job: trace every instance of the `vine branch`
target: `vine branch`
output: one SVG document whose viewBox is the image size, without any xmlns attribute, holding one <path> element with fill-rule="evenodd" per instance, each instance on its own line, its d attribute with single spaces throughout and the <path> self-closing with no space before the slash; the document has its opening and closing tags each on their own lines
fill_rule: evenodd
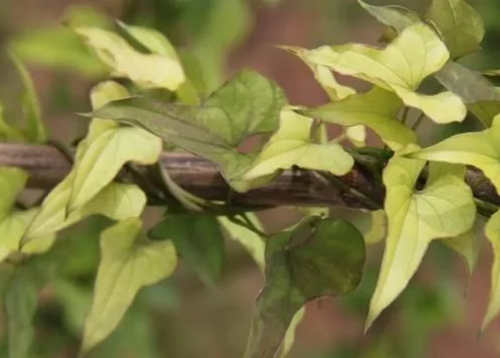
<svg viewBox="0 0 500 358">
<path fill-rule="evenodd" d="M 331 180 L 322 173 L 299 169 L 286 170 L 274 181 L 266 186 L 244 193 L 234 193 L 231 205 L 260 209 L 282 206 L 336 206 L 374 210 L 382 207 L 385 194 L 385 190 L 380 181 L 380 173 L 374 175 L 372 167 L 368 169 L 359 163 L 347 174 Z M 50 189 L 59 183 L 69 172 L 71 165 L 63 154 L 55 147 L 40 145 L 0 144 L 0 166 L 15 166 L 26 170 L 30 175 L 28 188 Z M 190 154 L 181 153 L 163 152 L 160 162 L 168 172 L 171 179 L 186 190 L 204 199 L 224 201 L 230 192 L 230 188 L 215 166 L 208 161 Z M 490 216 L 500 204 L 500 198 L 490 181 L 477 169 L 469 168 L 466 175 L 466 181 L 473 191 L 477 203 L 482 203 L 481 214 Z M 155 198 L 157 193 L 149 193 L 147 188 L 143 188 L 148 196 L 150 205 L 159 204 Z"/>
</svg>

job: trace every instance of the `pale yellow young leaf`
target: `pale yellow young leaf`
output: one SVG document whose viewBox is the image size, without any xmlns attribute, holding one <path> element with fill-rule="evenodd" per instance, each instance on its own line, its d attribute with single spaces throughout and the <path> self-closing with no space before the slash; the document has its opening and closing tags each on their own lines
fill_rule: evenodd
<svg viewBox="0 0 500 358">
<path fill-rule="evenodd" d="M 404 29 L 393 42 L 383 49 L 376 48 L 358 44 L 350 44 L 332 47 L 324 46 L 308 52 L 306 58 L 309 63 L 325 66 L 339 73 L 359 78 L 396 93 L 407 106 L 416 107 L 437 123 L 459 122 L 465 118 L 466 108 L 459 97 L 449 92 L 438 94 L 438 100 L 433 96 L 420 94 L 415 92 L 426 77 L 440 70 L 446 63 L 450 56 L 448 50 L 437 34 L 429 27 L 422 23 L 417 23 Z"/>
<path fill-rule="evenodd" d="M 138 238 L 142 225 L 141 220 L 137 218 L 129 218 L 104 231 L 101 235 L 101 259 L 94 288 L 93 302 L 89 313 L 86 319 L 82 345 L 81 349 L 82 353 L 86 353 L 107 337 L 118 325 L 126 311 L 132 303 L 136 295 L 141 288 L 154 284 L 171 275 L 177 265 L 177 255 L 172 241 L 140 242 Z"/>
<path fill-rule="evenodd" d="M 404 289 L 418 268 L 427 249 L 432 240 L 460 235 L 471 229 L 475 219 L 476 210 L 471 189 L 463 182 L 463 174 L 453 170 L 449 171 L 440 170 L 438 165 L 431 164 L 429 178 L 424 189 L 418 192 L 414 188 L 417 180 L 426 163 L 422 160 L 393 157 L 384 171 L 383 178 L 387 191 L 384 207 L 388 218 L 388 235 L 386 241 L 386 246 L 377 285 L 370 304 L 370 310 L 366 325 L 367 329 L 384 309 L 391 304 Z M 437 170 L 438 174 L 433 173 Z"/>
<path fill-rule="evenodd" d="M 122 38 L 115 33 L 97 28 L 83 27 L 75 28 L 75 30 L 96 54 L 109 68 L 114 76 L 123 77 L 128 78 L 140 86 L 147 88 L 165 88 L 174 92 L 185 80 L 185 76 L 184 71 L 178 59 L 167 54 L 145 54 L 137 51 Z"/>
</svg>

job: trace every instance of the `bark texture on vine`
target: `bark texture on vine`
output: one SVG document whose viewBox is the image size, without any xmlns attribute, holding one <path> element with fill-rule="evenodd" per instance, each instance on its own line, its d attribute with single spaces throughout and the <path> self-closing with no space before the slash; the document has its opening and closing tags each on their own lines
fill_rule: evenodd
<svg viewBox="0 0 500 358">
<path fill-rule="evenodd" d="M 339 206 L 352 208 L 375 209 L 382 207 L 385 193 L 385 189 L 379 179 L 359 163 L 345 176 L 330 178 L 317 172 L 299 169 L 284 171 L 275 181 L 261 188 L 244 193 L 232 193 L 228 185 L 215 166 L 208 161 L 190 154 L 181 153 L 163 152 L 160 161 L 173 180 L 183 188 L 204 199 L 226 201 L 230 196 L 232 205 L 242 205 L 246 207 L 267 208 L 282 206 Z M 29 188 L 50 189 L 63 179 L 71 168 L 71 163 L 62 152 L 52 146 L 43 145 L 0 144 L 0 166 L 17 166 L 30 173 Z M 476 168 L 467 168 L 466 181 L 471 188 L 475 196 L 482 204 L 482 210 L 485 215 L 491 214 L 500 203 L 500 198 L 490 181 Z M 147 187 L 143 187 L 147 194 L 152 196 Z"/>
</svg>

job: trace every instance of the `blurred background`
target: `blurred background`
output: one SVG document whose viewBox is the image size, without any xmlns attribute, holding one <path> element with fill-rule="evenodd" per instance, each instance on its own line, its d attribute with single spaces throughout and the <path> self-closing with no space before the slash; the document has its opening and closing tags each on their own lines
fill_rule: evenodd
<svg viewBox="0 0 500 358">
<path fill-rule="evenodd" d="M 248 66 L 276 80 L 285 90 L 291 103 L 311 106 L 328 101 L 306 66 L 297 59 L 274 47 L 279 44 L 309 47 L 354 41 L 375 44 L 383 28 L 352 0 L 45 0 L 0 0 L 0 45 L 13 40 L 27 62 L 39 95 L 51 137 L 67 143 L 84 134 L 87 123 L 74 114 L 89 110 L 88 91 L 101 76 L 100 71 L 58 27 L 69 18 L 100 21 L 100 14 L 133 24 L 153 27 L 164 33 L 178 48 L 189 50 L 200 62 L 209 88 L 216 88 L 233 70 Z M 481 252 L 475 272 L 469 278 L 462 260 L 439 244 L 433 244 L 420 270 L 406 291 L 364 337 L 363 326 L 380 263 L 383 244 L 372 246 L 363 284 L 355 293 L 339 299 L 323 299 L 308 305 L 306 317 L 299 327 L 296 342 L 291 354 L 292 358 L 424 358 L 469 358 L 473 356 L 485 358 L 500 356 L 500 322 L 495 322 L 479 341 L 477 335 L 487 302 L 491 259 L 489 247 L 481 236 Z M 222 277 L 213 285 L 205 285 L 190 271 L 181 266 L 173 278 L 141 293 L 117 331 L 92 353 L 90 357 L 159 358 L 210 358 L 237 357 L 242 355 L 250 324 L 254 301 L 263 283 L 263 277 L 248 255 L 237 245 L 228 240 Z M 92 218 L 67 234 L 70 243 L 59 250 L 65 253 L 64 276 L 42 292 L 37 321 L 36 356 L 58 358 L 75 357 L 82 319 L 91 297 L 91 285 L 98 259 L 97 233 L 108 224 L 101 218 Z M 483 51 L 464 60 L 476 69 L 500 68 L 500 2 L 496 0 L 477 0 L 472 3 L 484 17 L 487 33 Z M 285 227 L 297 217 L 297 213 L 287 209 L 276 209 L 260 215 L 266 227 L 272 231 Z M 430 142 L 475 125 L 471 118 L 463 124 L 438 128 L 428 126 L 421 129 L 424 141 Z M 386 1 L 370 0 L 372 4 L 400 4 L 421 12 L 427 5 L 427 0 Z M 0 86 L 5 95 L 13 87 L 6 71 L 0 73 Z M 366 85 L 341 77 L 342 82 L 363 89 Z M 152 208 L 150 218 L 158 217 L 162 213 Z"/>
</svg>

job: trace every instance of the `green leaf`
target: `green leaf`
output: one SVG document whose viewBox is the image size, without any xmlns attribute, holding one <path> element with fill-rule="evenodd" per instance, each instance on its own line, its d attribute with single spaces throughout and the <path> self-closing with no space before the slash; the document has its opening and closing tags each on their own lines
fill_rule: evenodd
<svg viewBox="0 0 500 358">
<path fill-rule="evenodd" d="M 373 16 L 381 23 L 394 29 L 398 33 L 402 32 L 405 29 L 421 21 L 418 14 L 404 7 L 396 5 L 381 6 L 377 6 L 371 5 L 361 0 L 357 0 L 360 5 L 369 13 Z"/>
<path fill-rule="evenodd" d="M 345 126 L 364 125 L 368 127 L 378 134 L 381 138 L 391 149 L 396 150 L 404 148 L 407 144 L 416 143 L 417 139 L 416 134 L 400 122 L 398 121 L 397 116 L 398 110 L 402 107 L 402 103 L 398 97 L 390 92 L 379 88 L 375 88 L 369 92 L 350 96 L 337 102 L 327 104 L 317 108 L 297 111 L 309 117 L 318 118 L 323 121 Z"/>
<path fill-rule="evenodd" d="M 239 242 L 253 258 L 260 270 L 264 273 L 265 271 L 265 242 L 262 237 L 247 228 L 233 222 L 226 217 L 218 217 L 219 221 L 231 238 Z M 291 349 L 295 340 L 296 330 L 299 324 L 302 320 L 305 314 L 305 309 L 303 308 L 295 313 L 284 337 L 278 358 L 283 358 L 287 356 Z M 245 214 L 248 218 L 259 230 L 263 231 L 263 227 L 255 214 Z"/>
<path fill-rule="evenodd" d="M 221 274 L 223 262 L 225 257 L 224 246 L 224 240 L 220 226 L 215 217 L 204 215 L 195 216 L 189 215 L 177 215 L 173 216 L 168 216 L 162 221 L 150 230 L 149 234 L 152 238 L 159 239 L 167 239 L 172 240 L 179 254 L 205 284 L 212 285 Z"/>
<path fill-rule="evenodd" d="M 471 6 L 462 0 L 433 0 L 430 5 L 425 14 L 424 19 L 434 25 L 440 34 L 450 52 L 451 58 L 455 59 L 479 50 L 483 38 L 485 34 L 484 24 L 478 12 Z"/>
<path fill-rule="evenodd" d="M 82 206 L 94 197 L 108 184 L 114 179 L 125 163 L 132 162 L 137 162 L 143 164 L 152 164 L 157 161 L 161 153 L 162 148 L 160 139 L 140 128 L 130 127 L 119 127 L 110 129 L 104 132 L 88 144 L 87 149 L 80 159 L 75 163 L 75 174 L 72 187 L 71 194 L 68 204 L 68 211 L 70 212 Z"/>
<path fill-rule="evenodd" d="M 89 216 L 100 214 L 117 221 L 132 217 L 138 217 L 142 212 L 146 204 L 146 197 L 140 188 L 135 185 L 130 184 L 114 183 L 108 185 L 91 200 L 81 208 L 73 211 L 66 215 L 66 206 L 70 198 L 72 177 L 70 175 L 54 189 L 44 201 L 40 210 L 31 222 L 24 235 L 23 240 L 24 244 L 34 241 L 39 240 L 47 235 L 53 234 L 76 223 Z"/>
<path fill-rule="evenodd" d="M 21 169 L 13 167 L 0 167 L 0 196 L 3 200 L 0 200 L 0 218 L 8 214 L 15 203 L 17 197 L 21 192 L 24 188 L 27 182 L 29 175 L 28 173 Z"/>
<path fill-rule="evenodd" d="M 310 218 L 292 230 L 274 235 L 268 239 L 266 247 L 266 283 L 256 302 L 256 310 L 250 334 L 245 358 L 271 358 L 275 356 L 282 342 L 285 332 L 296 312 L 308 301 L 326 295 L 335 296 L 345 294 L 356 288 L 360 281 L 365 257 L 364 243 L 361 234 L 348 222 L 326 219 Z"/>
<path fill-rule="evenodd" d="M 350 171 L 354 165 L 354 160 L 339 144 L 332 142 L 324 144 L 317 144 L 311 141 L 310 137 L 311 129 L 313 125 L 313 119 L 299 115 L 288 108 L 284 108 L 281 113 L 281 122 L 279 130 L 272 136 L 249 167 L 240 175 L 243 180 L 250 180 L 271 175 L 281 170 L 288 169 L 294 166 L 307 169 L 315 170 L 326 171 L 338 176 L 344 175 Z"/>
<path fill-rule="evenodd" d="M 152 285 L 171 275 L 176 266 L 177 260 L 175 249 L 171 241 L 153 242 L 142 242 L 137 239 L 142 225 L 139 218 L 131 218 L 120 222 L 102 233 L 101 238 L 101 262 L 99 266 L 94 290 L 94 294 L 92 306 L 85 323 L 84 335 L 81 349 L 84 354 L 107 337 L 117 326 L 139 290 L 143 287 Z"/>
<path fill-rule="evenodd" d="M 307 56 L 308 50 L 299 47 L 285 46 L 279 46 L 281 48 L 303 60 L 308 67 L 310 68 L 319 84 L 321 85 L 332 101 L 335 101 L 343 99 L 351 95 L 356 93 L 356 91 L 350 87 L 339 84 L 329 68 L 309 62 Z"/>
<path fill-rule="evenodd" d="M 250 70 L 244 70 L 235 75 L 232 79 L 219 89 L 201 106 L 190 106 L 164 103 L 143 97 L 135 97 L 112 102 L 90 114 L 90 116 L 110 119 L 144 128 L 172 144 L 216 163 L 233 188 L 239 191 L 246 191 L 258 184 L 235 181 L 234 177 L 252 162 L 256 153 L 245 154 L 238 152 L 237 148 L 242 140 L 254 134 L 272 133 L 278 129 L 280 112 L 285 103 L 283 92 L 274 82 Z"/>
<path fill-rule="evenodd" d="M 7 321 L 7 333 L 9 358 L 31 358 L 30 350 L 34 335 L 33 320 L 37 306 L 37 298 L 39 290 L 45 285 L 51 273 L 51 266 L 45 266 L 36 261 L 17 267 L 5 290 L 3 301 L 3 306 Z"/>
<path fill-rule="evenodd" d="M 27 128 L 26 129 L 27 137 L 30 143 L 35 143 L 40 144 L 46 142 L 47 138 L 46 129 L 42 120 L 40 106 L 34 85 L 31 77 L 20 60 L 12 53 L 10 55 L 24 86 L 24 92 L 21 98 L 22 106 Z"/>
<path fill-rule="evenodd" d="M 466 266 L 468 276 L 470 277 L 472 274 L 476 265 L 479 253 L 479 243 L 473 228 L 468 231 L 460 235 L 453 237 L 444 239 L 443 242 L 446 246 L 453 250 L 461 257 L 464 262 Z"/>
<path fill-rule="evenodd" d="M 488 240 L 490 241 L 494 255 L 494 260 L 491 272 L 491 279 L 489 301 L 487 310 L 482 324 L 481 331 L 484 332 L 489 324 L 493 321 L 500 311 L 500 211 L 497 211 L 488 221 L 485 227 L 485 233 Z"/>
<path fill-rule="evenodd" d="M 113 76 L 128 78 L 140 86 L 146 88 L 165 88 L 174 92 L 185 80 L 185 74 L 179 61 L 176 57 L 172 57 L 170 53 L 158 53 L 146 54 L 138 52 L 122 38 L 115 33 L 98 28 L 86 27 L 76 27 L 75 31 L 95 53 L 110 70 Z M 137 36 L 137 30 L 134 35 Z M 149 39 L 147 44 L 150 45 Z"/>
<path fill-rule="evenodd" d="M 455 170 L 443 170 L 439 165 L 431 164 L 429 176 L 425 188 L 417 192 L 414 187 L 421 172 L 425 165 L 425 161 L 400 157 L 393 157 L 382 174 L 387 191 L 384 207 L 388 218 L 388 233 L 385 250 L 377 285 L 370 304 L 370 310 L 366 325 L 367 329 L 384 309 L 402 292 L 417 269 L 428 247 L 432 240 L 463 234 L 471 228 L 474 222 L 476 210 L 471 189 L 463 182 L 463 173 Z"/>
<path fill-rule="evenodd" d="M 435 74 L 438 81 L 449 90 L 459 96 L 469 109 L 485 126 L 489 127 L 496 115 L 500 113 L 500 91 L 496 88 L 478 72 L 471 70 L 457 62 L 449 61 L 442 69 Z"/>
<path fill-rule="evenodd" d="M 112 121 L 95 118 L 91 124 L 88 136 L 79 146 L 74 167 L 70 175 L 75 175 L 72 179 L 71 194 L 67 207 L 69 212 L 83 205 L 94 197 L 101 190 L 114 179 L 125 163 L 136 162 L 143 164 L 154 164 L 158 159 L 162 150 L 161 139 L 139 128 L 121 126 Z M 94 88 L 91 93 L 91 99 L 94 108 L 104 105 L 112 100 L 122 98 L 127 95 L 125 88 L 113 82 L 104 82 Z"/>
<path fill-rule="evenodd" d="M 60 71 L 73 71 L 82 74 L 91 78 L 97 78 L 101 76 L 106 72 L 106 68 L 98 58 L 84 45 L 76 34 L 71 29 L 64 27 L 59 26 L 53 27 L 40 28 L 35 31 L 30 30 L 14 38 L 9 45 L 14 53 L 24 61 L 54 68 Z"/>
<path fill-rule="evenodd" d="M 92 300 L 92 296 L 90 290 L 82 285 L 70 280 L 60 278 L 51 283 L 50 287 L 58 303 L 63 307 L 64 313 L 63 318 L 67 327 L 73 334 L 78 335 L 80 334 L 84 326 L 85 317 L 90 307 Z"/>
<path fill-rule="evenodd" d="M 434 121 L 440 123 L 460 122 L 465 118 L 466 109 L 459 97 L 449 92 L 444 92 L 434 95 L 426 95 L 415 92 L 425 78 L 441 69 L 449 59 L 449 52 L 434 31 L 424 24 L 420 23 L 411 26 L 402 31 L 400 35 L 384 49 L 380 49 L 358 44 L 350 44 L 334 47 L 324 46 L 308 52 L 307 57 L 308 62 L 328 67 L 339 73 L 359 78 L 396 93 L 407 106 L 418 108 Z"/>
<path fill-rule="evenodd" d="M 459 134 L 446 139 L 430 147 L 408 154 L 413 158 L 425 159 L 429 161 L 444 162 L 471 165 L 481 170 L 485 176 L 489 178 L 499 193 L 500 191 L 500 116 L 497 116 L 491 128 L 479 132 Z"/>
</svg>

